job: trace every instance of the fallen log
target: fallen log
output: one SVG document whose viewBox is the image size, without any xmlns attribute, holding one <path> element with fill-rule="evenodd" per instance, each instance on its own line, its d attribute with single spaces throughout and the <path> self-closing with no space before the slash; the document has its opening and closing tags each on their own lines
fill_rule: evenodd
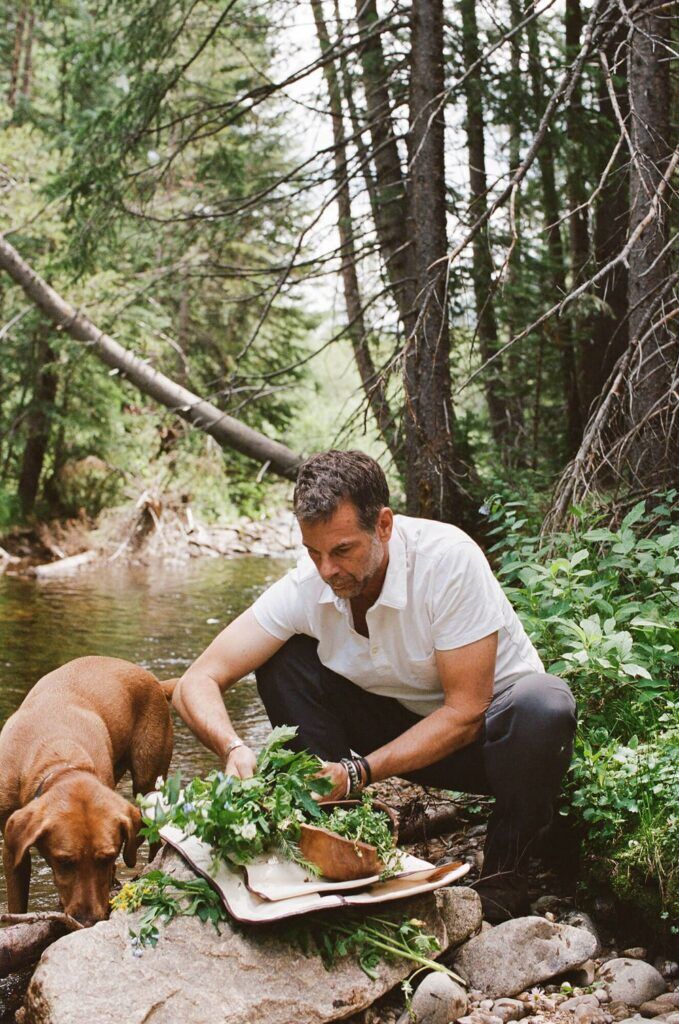
<svg viewBox="0 0 679 1024">
<path fill-rule="evenodd" d="M 89 550 L 80 554 L 64 557 L 54 562 L 46 563 L 36 566 L 34 570 L 35 575 L 40 578 L 52 578 L 64 575 L 68 575 L 76 571 L 98 558 L 98 553 L 93 550 Z"/>
<path fill-rule="evenodd" d="M 424 840 L 453 831 L 458 826 L 459 812 L 459 807 L 452 803 L 429 806 L 418 799 L 407 803 L 401 811 L 399 817 L 398 837 L 400 842 L 410 843 L 420 840 Z"/>
<path fill-rule="evenodd" d="M 18 915 L 6 914 L 0 915 L 0 921 L 10 926 L 0 929 L 0 977 L 5 977 L 37 961 L 47 947 L 66 934 L 81 927 L 74 919 L 65 914 L 57 913 L 44 913 L 29 915 Z"/>
</svg>

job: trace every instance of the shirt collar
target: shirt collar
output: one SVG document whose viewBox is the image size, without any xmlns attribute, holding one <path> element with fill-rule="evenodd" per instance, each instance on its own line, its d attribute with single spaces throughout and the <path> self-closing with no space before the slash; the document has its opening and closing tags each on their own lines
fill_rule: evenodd
<svg viewBox="0 0 679 1024">
<path fill-rule="evenodd" d="M 407 564 L 405 543 L 395 524 L 389 543 L 389 560 L 385 577 L 381 592 L 373 606 L 382 605 L 397 609 L 405 608 L 407 599 Z M 347 600 L 336 595 L 328 584 L 324 584 L 318 600 L 318 604 L 327 604 L 334 603 L 338 610 L 345 611 L 347 606 Z"/>
</svg>

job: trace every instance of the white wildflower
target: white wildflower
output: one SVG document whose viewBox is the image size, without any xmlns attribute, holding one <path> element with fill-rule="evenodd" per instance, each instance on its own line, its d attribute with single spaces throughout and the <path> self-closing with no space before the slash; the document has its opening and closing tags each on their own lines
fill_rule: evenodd
<svg viewBox="0 0 679 1024">
<path fill-rule="evenodd" d="M 251 840 L 256 837 L 257 831 L 255 824 L 250 822 L 242 826 L 240 830 L 240 833 L 243 838 L 247 840 Z"/>
</svg>

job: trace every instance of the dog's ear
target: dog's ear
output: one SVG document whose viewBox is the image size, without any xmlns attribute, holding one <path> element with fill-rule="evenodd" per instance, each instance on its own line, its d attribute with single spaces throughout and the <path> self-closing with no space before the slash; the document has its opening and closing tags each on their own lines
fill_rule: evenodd
<svg viewBox="0 0 679 1024">
<path fill-rule="evenodd" d="M 43 808 L 30 803 L 12 814 L 5 824 L 4 837 L 5 845 L 10 858 L 10 862 L 14 868 L 18 867 L 28 851 L 46 831 L 47 827 Z"/>
<path fill-rule="evenodd" d="M 128 802 L 126 810 L 121 819 L 121 826 L 123 849 L 123 857 L 125 864 L 129 867 L 135 867 L 137 859 L 137 849 L 143 843 L 143 838 L 138 835 L 143 823 L 140 810 L 135 806 Z"/>
</svg>

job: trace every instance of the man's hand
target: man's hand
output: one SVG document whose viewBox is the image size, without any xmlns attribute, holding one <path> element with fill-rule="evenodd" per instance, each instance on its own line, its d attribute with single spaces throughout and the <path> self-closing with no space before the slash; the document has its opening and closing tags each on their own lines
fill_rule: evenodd
<svg viewBox="0 0 679 1024">
<path fill-rule="evenodd" d="M 252 750 L 246 746 L 239 746 L 230 753 L 226 761 L 224 770 L 226 774 L 234 776 L 241 779 L 246 779 L 252 777 L 256 769 L 256 756 Z"/>
<path fill-rule="evenodd" d="M 345 799 L 347 787 L 347 770 L 341 763 L 327 762 L 318 774 L 318 777 L 328 778 L 332 783 L 334 788 L 330 792 L 324 795 L 314 794 L 314 798 L 320 803 Z"/>
</svg>

